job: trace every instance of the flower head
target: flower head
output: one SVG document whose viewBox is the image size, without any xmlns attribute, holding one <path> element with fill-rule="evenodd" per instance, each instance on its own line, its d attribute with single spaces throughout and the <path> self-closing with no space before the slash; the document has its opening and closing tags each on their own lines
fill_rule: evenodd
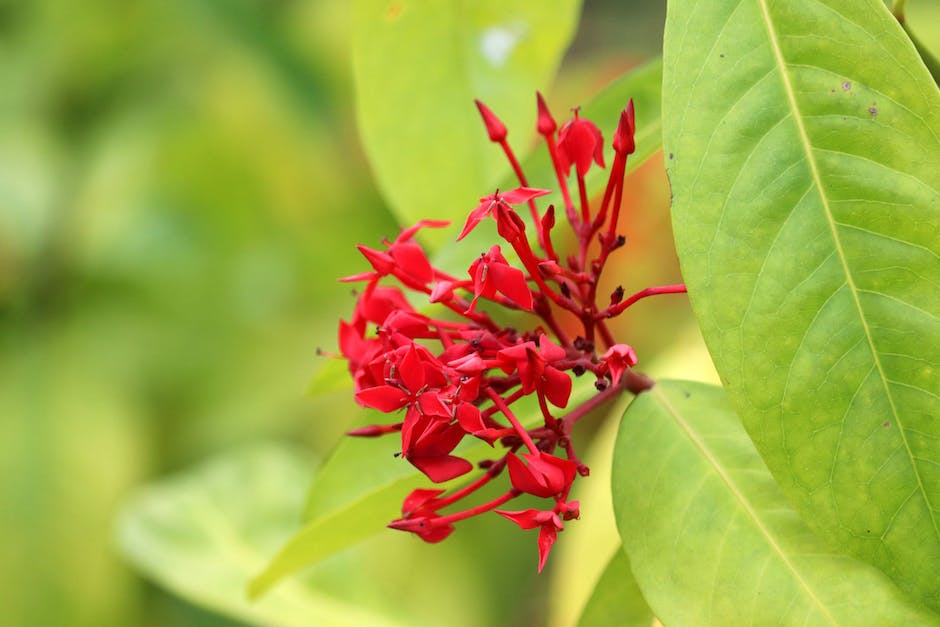
<svg viewBox="0 0 940 627">
<path fill-rule="evenodd" d="M 565 259 L 555 251 L 556 217 L 553 205 L 540 210 L 536 201 L 550 191 L 530 187 L 507 141 L 507 128 L 486 105 L 476 102 L 488 135 L 504 151 L 519 179 L 519 188 L 484 196 L 470 212 L 457 238 L 461 240 L 491 215 L 512 263 L 496 242 L 474 259 L 463 278 L 438 268 L 415 237 L 422 228 L 442 228 L 447 222 L 422 221 L 377 248 L 358 246 L 370 269 L 341 280 L 364 282 L 350 321 L 340 321 L 337 341 L 355 384 L 355 401 L 371 410 L 394 415 L 389 424 L 374 424 L 349 431 L 350 436 L 373 437 L 394 433 L 401 439 L 400 456 L 434 483 L 457 482 L 440 489 L 416 489 L 404 500 L 401 516 L 388 527 L 414 533 L 428 543 L 446 539 L 460 520 L 494 511 L 525 529 L 538 528 L 539 572 L 543 569 L 552 546 L 566 521 L 579 517 L 578 502 L 568 500 L 576 479 L 589 473 L 578 458 L 571 436 L 572 427 L 595 407 L 626 390 L 640 392 L 652 383 L 632 370 L 637 358 L 631 346 L 616 341 L 605 322 L 645 296 L 684 290 L 684 286 L 651 287 L 625 299 L 620 287 L 605 306 L 598 304 L 596 289 L 609 256 L 625 242 L 615 231 L 626 157 L 635 150 L 633 102 L 624 109 L 613 139 L 614 159 L 600 210 L 592 214 L 583 176 L 594 163 L 604 167 L 602 135 L 594 124 L 575 113 L 560 129 L 539 94 L 537 128 L 547 147 L 578 253 Z M 589 373 L 595 380 L 597 395 L 556 418 L 554 408 L 567 408 L 572 399 L 573 377 Z M 466 436 L 488 442 L 494 455 L 479 462 L 476 479 L 465 479 L 475 468 L 458 447 Z M 547 501 L 545 508 L 510 511 L 499 509 L 523 493 Z M 531 423 L 516 416 L 519 400 L 534 394 L 537 419 Z M 477 503 L 480 489 L 503 476 L 505 492 L 488 501 Z M 566 179 L 575 165 L 580 212 L 576 210 Z M 517 326 L 509 326 L 499 320 L 498 309 L 511 310 Z M 514 207 L 527 204 L 531 220 L 521 217 Z M 416 296 L 425 299 L 426 306 L 412 306 Z M 598 342 L 607 349 L 598 355 Z M 491 306 L 477 307 L 482 299 Z"/>
</svg>

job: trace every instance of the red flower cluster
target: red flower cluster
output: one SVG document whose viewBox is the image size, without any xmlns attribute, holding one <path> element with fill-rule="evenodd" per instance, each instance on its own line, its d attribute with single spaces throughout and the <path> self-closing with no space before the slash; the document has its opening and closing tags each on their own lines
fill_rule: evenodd
<svg viewBox="0 0 940 627">
<path fill-rule="evenodd" d="M 537 131 L 544 137 L 565 207 L 565 214 L 578 242 L 578 253 L 562 261 L 552 243 L 555 215 L 552 205 L 540 214 L 534 200 L 550 192 L 530 187 L 506 138 L 507 128 L 483 103 L 477 103 L 491 140 L 502 147 L 520 182 L 518 189 L 486 195 L 469 215 L 457 240 L 462 239 L 488 217 L 495 219 L 497 231 L 523 267 L 514 267 L 496 244 L 473 261 L 465 278 L 455 277 L 433 266 L 414 237 L 421 228 L 446 226 L 446 222 L 424 221 L 406 230 L 380 250 L 358 246 L 373 270 L 342 280 L 366 282 L 350 322 L 340 321 L 339 344 L 354 379 L 356 399 L 361 405 L 387 413 L 404 411 L 400 422 L 357 429 L 349 434 L 370 437 L 400 431 L 402 456 L 437 484 L 471 473 L 473 465 L 453 452 L 465 437 L 478 438 L 493 446 L 498 442 L 505 451 L 497 458 L 480 462 L 482 476 L 455 491 L 417 489 L 404 500 L 401 517 L 388 526 L 413 532 L 429 543 L 444 540 L 460 520 L 492 510 L 526 529 L 539 528 L 539 572 L 564 521 L 579 517 L 578 501 L 568 500 L 575 477 L 589 472 L 578 459 L 570 436 L 573 425 L 590 410 L 625 390 L 637 393 L 653 385 L 649 379 L 631 369 L 638 362 L 632 347 L 615 341 L 605 322 L 645 296 L 686 291 L 683 285 L 652 287 L 623 300 L 623 288 L 616 289 L 605 306 L 597 306 L 597 285 L 610 253 L 624 244 L 624 238 L 615 233 L 627 156 L 634 151 L 634 117 L 632 100 L 623 112 L 613 140 L 614 158 L 604 197 L 596 214 L 590 208 L 583 177 L 594 164 L 604 167 L 602 134 L 594 124 L 575 114 L 560 130 L 539 94 Z M 477 307 L 481 298 L 511 310 L 532 312 L 534 328 L 524 331 L 502 326 Z M 511 487 L 495 499 L 452 513 L 442 513 L 501 475 L 507 468 Z M 571 372 L 577 376 L 591 372 L 599 393 L 561 418 L 555 414 L 568 405 L 572 389 Z M 541 412 L 542 423 L 526 429 L 510 407 L 522 398 L 534 394 Z M 552 502 L 543 510 L 503 511 L 498 507 L 525 493 Z M 436 319 L 413 308 L 399 287 L 424 296 L 445 311 Z M 526 235 L 527 226 L 514 207 L 527 204 L 536 234 L 538 254 Z M 559 322 L 559 316 L 573 317 L 580 325 L 581 334 L 572 340 Z M 578 188 L 579 208 L 573 202 L 566 182 L 573 164 Z M 596 238 L 600 243 L 595 257 L 589 261 L 589 249 Z M 597 340 L 607 348 L 600 356 L 594 346 Z"/>
</svg>

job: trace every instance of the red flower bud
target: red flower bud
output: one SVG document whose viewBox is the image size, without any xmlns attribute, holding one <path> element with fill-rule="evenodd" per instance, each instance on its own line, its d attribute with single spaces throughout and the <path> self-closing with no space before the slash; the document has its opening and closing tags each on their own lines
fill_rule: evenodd
<svg viewBox="0 0 940 627">
<path fill-rule="evenodd" d="M 508 133 L 506 126 L 502 122 L 490 109 L 479 100 L 475 100 L 476 105 L 483 119 L 488 134 L 491 141 L 498 143 L 504 141 Z"/>
<path fill-rule="evenodd" d="M 537 92 L 538 117 L 537 124 L 537 130 L 540 135 L 547 136 L 553 134 L 557 128 L 557 124 L 550 112 L 541 93 Z"/>
<path fill-rule="evenodd" d="M 627 106 L 621 113 L 620 119 L 613 140 L 613 148 L 619 154 L 625 156 L 635 152 L 635 143 L 634 139 L 635 131 L 635 124 L 634 105 L 631 97 Z"/>
</svg>

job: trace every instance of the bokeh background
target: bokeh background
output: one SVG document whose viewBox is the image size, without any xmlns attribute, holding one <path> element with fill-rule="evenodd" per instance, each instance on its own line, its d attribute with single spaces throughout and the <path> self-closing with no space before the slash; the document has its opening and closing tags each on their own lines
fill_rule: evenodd
<svg viewBox="0 0 940 627">
<path fill-rule="evenodd" d="M 355 243 L 376 244 L 399 227 L 376 190 L 357 138 L 349 62 L 347 2 L 319 0 L 86 0 L 0 1 L 0 556 L 1 624 L 10 626 L 239 625 L 238 619 L 182 599 L 138 574 L 117 549 L 115 525 L 122 504 L 140 485 L 196 467 L 217 456 L 263 443 L 289 444 L 312 469 L 340 438 L 354 408 L 348 394 L 304 395 L 321 362 L 316 347 L 333 350 L 338 317 L 348 316 L 353 302 L 348 286 L 334 279 L 363 269 Z M 535 578 L 535 540 L 498 521 L 478 523 L 429 553 L 424 545 L 392 532 L 307 578 L 354 604 L 416 624 L 563 624 L 577 608 L 558 608 L 550 589 L 589 588 L 597 573 L 584 574 L 577 559 L 593 545 L 568 531 L 558 545 L 556 574 Z M 552 102 L 573 106 L 587 100 L 613 77 L 659 53 L 664 3 L 589 0 L 557 81 L 547 89 Z M 630 178 L 631 247 L 617 271 L 647 277 L 650 285 L 679 279 L 669 231 L 667 184 L 659 154 Z M 663 372 L 707 371 L 684 298 L 649 308 L 638 307 L 623 328 L 642 357 L 664 360 Z M 911 2 L 908 14 L 922 21 L 925 44 L 939 41 L 940 7 L 935 1 Z M 310 477 L 303 474 L 268 487 L 301 501 Z"/>
</svg>

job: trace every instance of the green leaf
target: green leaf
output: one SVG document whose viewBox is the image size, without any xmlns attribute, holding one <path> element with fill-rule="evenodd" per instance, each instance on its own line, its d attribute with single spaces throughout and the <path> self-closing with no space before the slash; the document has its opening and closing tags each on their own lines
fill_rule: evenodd
<svg viewBox="0 0 940 627">
<path fill-rule="evenodd" d="M 604 627 L 612 625 L 619 625 L 623 627 L 635 627 L 650 626 L 654 618 L 652 612 L 643 597 L 630 569 L 629 560 L 623 550 L 618 550 L 610 560 L 584 610 L 578 623 L 578 627 Z"/>
<path fill-rule="evenodd" d="M 664 133 L 677 247 L 692 303 L 726 391 L 775 477 L 807 521 L 831 543 L 879 566 L 902 586 L 939 610 L 940 521 L 940 285 L 940 95 L 912 45 L 880 0 L 855 2 L 745 0 L 741 2 L 672 2 L 667 22 L 664 63 Z"/>
<path fill-rule="evenodd" d="M 912 602 L 881 571 L 853 557 L 835 552 L 810 531 L 789 505 L 740 424 L 721 388 L 699 383 L 664 381 L 632 402 L 621 423 L 614 456 L 612 489 L 617 523 L 636 581 L 657 617 L 669 625 L 731 625 L 744 624 L 917 625 L 940 624 L 940 618 Z"/>
<path fill-rule="evenodd" d="M 538 0 L 521 0 L 507 5 L 502 1 L 421 3 L 413 0 L 356 0 L 353 13 L 353 64 L 360 134 L 380 187 L 399 220 L 408 225 L 424 218 L 458 219 L 473 207 L 479 197 L 495 186 L 509 166 L 489 140 L 473 101 L 477 97 L 488 104 L 505 123 L 518 150 L 534 132 L 535 89 L 544 89 L 555 71 L 576 27 L 580 4 L 578 0 L 561 0 L 548 9 Z"/>
<path fill-rule="evenodd" d="M 400 515 L 401 502 L 410 491 L 430 482 L 406 460 L 394 458 L 394 454 L 400 450 L 400 438 L 390 436 L 377 440 L 366 438 L 344 438 L 315 476 L 306 507 L 306 524 L 276 554 L 266 568 L 249 583 L 249 595 L 257 598 L 285 576 L 364 540 L 383 530 L 386 524 Z M 482 441 L 468 438 L 455 450 L 456 454 L 473 462 L 493 458 L 494 449 Z M 513 408 L 523 425 L 532 427 L 543 419 L 532 396 L 514 403 Z M 593 385 L 585 381 L 575 385 L 569 405 L 575 407 L 597 392 Z M 474 477 L 472 473 L 447 484 L 448 488 L 460 487 Z M 372 420 L 384 418 L 376 412 L 369 412 L 367 417 Z"/>
<path fill-rule="evenodd" d="M 315 398 L 343 390 L 347 390 L 351 393 L 353 388 L 348 363 L 345 359 L 333 358 L 324 358 L 308 384 L 307 397 Z"/>
<path fill-rule="evenodd" d="M 152 579 L 192 602 L 256 624 L 290 626 L 318 624 L 341 625 L 400 625 L 348 602 L 326 595 L 298 581 L 289 582 L 259 602 L 249 602 L 244 593 L 248 577 L 263 566 L 271 549 L 281 543 L 290 532 L 302 506 L 302 486 L 311 471 L 308 453 L 266 444 L 213 460 L 187 473 L 144 487 L 128 501 L 118 522 L 119 544 L 124 554 Z"/>
</svg>

